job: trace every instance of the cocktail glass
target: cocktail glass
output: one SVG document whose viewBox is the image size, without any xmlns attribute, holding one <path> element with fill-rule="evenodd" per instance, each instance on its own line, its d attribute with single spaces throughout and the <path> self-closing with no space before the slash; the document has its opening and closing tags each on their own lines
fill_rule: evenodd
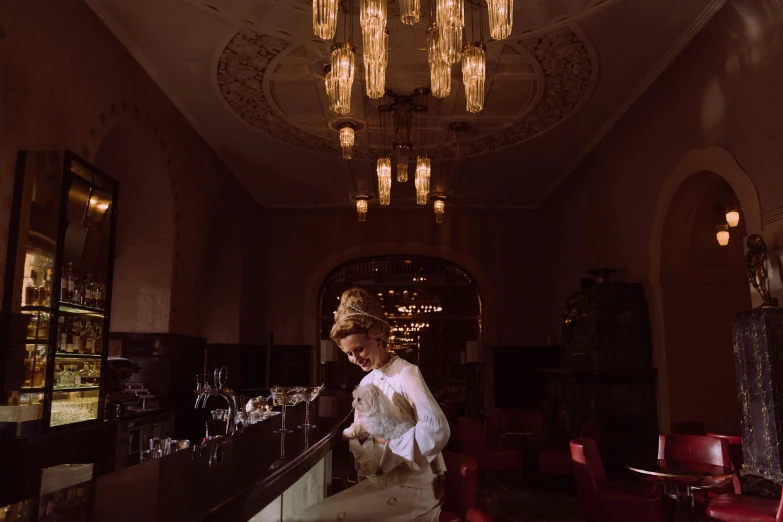
<svg viewBox="0 0 783 522">
<path fill-rule="evenodd" d="M 305 429 L 305 430 L 309 429 L 316 428 L 315 423 L 311 424 L 309 418 L 309 411 L 310 403 L 316 399 L 320 393 L 324 386 L 324 383 L 320 386 L 316 387 L 305 387 L 304 399 L 306 406 L 306 415 L 304 424 L 298 426 L 298 428 Z"/>
<path fill-rule="evenodd" d="M 295 404 L 295 402 L 292 403 L 293 397 L 291 394 L 291 389 L 286 387 L 277 386 L 273 386 L 270 390 L 273 402 L 275 406 L 282 406 L 281 427 L 279 430 L 274 430 L 275 433 L 289 433 L 293 431 L 285 428 L 286 418 L 286 410 L 287 406 Z"/>
</svg>

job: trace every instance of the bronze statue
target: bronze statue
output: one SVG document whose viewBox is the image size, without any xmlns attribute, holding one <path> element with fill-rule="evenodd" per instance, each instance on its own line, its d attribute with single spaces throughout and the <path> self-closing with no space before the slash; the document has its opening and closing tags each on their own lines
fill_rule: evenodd
<svg viewBox="0 0 783 522">
<path fill-rule="evenodd" d="M 754 234 L 749 236 L 746 242 L 748 249 L 745 259 L 747 272 L 749 280 L 752 285 L 760 295 L 763 301 L 762 306 L 777 306 L 777 299 L 772 297 L 770 293 L 770 287 L 766 265 L 767 255 L 767 247 L 762 237 L 758 234 Z"/>
</svg>

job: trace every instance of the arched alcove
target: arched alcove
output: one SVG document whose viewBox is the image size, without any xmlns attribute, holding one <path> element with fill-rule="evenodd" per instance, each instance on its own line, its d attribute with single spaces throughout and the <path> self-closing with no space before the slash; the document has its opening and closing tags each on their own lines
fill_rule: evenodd
<svg viewBox="0 0 783 522">
<path fill-rule="evenodd" d="M 498 337 L 498 298 L 492 278 L 486 273 L 473 256 L 456 251 L 448 245 L 435 245 L 412 241 L 403 243 L 395 242 L 361 243 L 331 254 L 324 258 L 310 276 L 305 287 L 304 302 L 306 307 L 303 324 L 305 332 L 312 332 L 313 346 L 317 346 L 320 333 L 319 319 L 320 315 L 320 288 L 327 277 L 338 267 L 352 260 L 366 258 L 389 256 L 399 256 L 402 251 L 410 256 L 427 257 L 445 260 L 464 268 L 472 277 L 481 290 L 483 319 L 484 360 L 485 408 L 494 406 L 494 376 L 492 370 L 493 358 L 492 351 L 485 348 L 496 345 Z M 316 380 L 317 360 L 317 353 L 313 358 L 312 378 Z"/>
<path fill-rule="evenodd" d="M 734 434 L 740 432 L 740 414 L 737 400 L 731 328 L 731 321 L 736 313 L 751 308 L 750 294 L 744 268 L 743 239 L 745 235 L 744 219 L 731 231 L 729 244 L 721 247 L 716 240 L 716 225 L 725 222 L 725 207 L 736 201 L 736 196 L 728 183 L 715 173 L 703 171 L 689 177 L 674 195 L 666 218 L 662 240 L 660 280 L 665 337 L 669 397 L 675 399 L 670 402 L 671 422 L 701 421 L 709 431 Z"/>
<path fill-rule="evenodd" d="M 710 228 L 694 236 L 693 224 L 699 213 L 695 208 L 688 213 L 684 208 L 707 204 L 710 186 L 719 191 L 729 188 L 742 208 L 741 232 L 733 231 L 730 246 L 724 253 L 729 256 L 732 248 L 739 248 L 747 235 L 761 232 L 761 216 L 758 195 L 750 177 L 743 171 L 729 151 L 721 147 L 710 147 L 703 149 L 694 149 L 685 154 L 666 179 L 660 191 L 651 231 L 650 250 L 650 275 L 648 290 L 653 337 L 655 366 L 658 372 L 659 427 L 663 432 L 669 432 L 671 421 L 688 412 L 678 411 L 676 404 L 688 402 L 691 398 L 679 396 L 678 373 L 681 362 L 674 353 L 679 349 L 672 335 L 681 330 L 678 313 L 678 303 L 668 306 L 674 293 L 674 286 L 667 288 L 666 281 L 673 283 L 684 278 L 688 262 L 692 267 L 699 256 L 684 250 L 691 250 L 689 234 L 695 239 L 713 242 L 716 249 L 715 228 L 719 221 L 704 222 L 701 226 Z M 721 268 L 714 267 L 694 275 L 691 281 L 694 286 L 710 286 L 720 281 Z M 740 277 L 734 270 L 728 283 L 744 303 L 735 305 L 750 308 L 750 290 L 747 281 L 736 279 L 736 288 L 731 281 Z M 734 375 L 728 376 L 728 360 L 724 359 L 723 377 L 730 380 L 711 384 L 720 386 L 733 395 L 732 404 L 736 403 Z M 705 328 L 718 335 L 713 323 L 698 325 L 694 323 L 691 329 Z M 701 372 L 709 359 L 705 359 L 691 369 L 694 374 Z M 691 302 L 693 306 L 701 306 L 699 313 L 711 304 L 703 297 L 700 303 Z M 723 316 L 724 325 L 727 329 L 731 318 Z M 700 295 L 697 288 L 685 297 Z M 692 185 L 685 182 L 697 174 Z M 679 314 L 690 314 L 689 310 L 681 310 Z M 670 378 L 669 371 L 674 370 L 675 375 Z M 720 179 L 725 184 L 720 190 Z M 679 369 L 672 369 L 675 362 Z M 707 341 L 699 341 L 700 346 Z"/>
<path fill-rule="evenodd" d="M 122 122 L 108 132 L 102 141 L 94 160 L 95 165 L 120 183 L 112 304 L 112 330 L 126 332 L 168 332 L 171 312 L 171 300 L 176 232 L 172 194 L 165 163 L 155 138 L 143 127 L 133 122 Z"/>
<path fill-rule="evenodd" d="M 386 319 L 392 327 L 392 335 L 388 345 L 389 351 L 419 366 L 435 395 L 468 405 L 467 411 L 476 412 L 483 400 L 483 380 L 477 371 L 482 358 L 476 341 L 482 341 L 483 321 L 483 302 L 480 290 L 470 274 L 462 267 L 442 259 L 414 256 L 381 256 L 351 260 L 337 267 L 323 281 L 319 293 L 319 305 L 320 339 L 328 339 L 333 323 L 333 313 L 339 304 L 340 295 L 347 289 L 356 287 L 365 289 L 377 298 L 384 307 Z M 365 374 L 339 354 L 335 348 L 331 356 L 326 353 L 326 360 L 331 363 L 324 376 L 328 385 L 349 389 L 356 385 Z"/>
</svg>

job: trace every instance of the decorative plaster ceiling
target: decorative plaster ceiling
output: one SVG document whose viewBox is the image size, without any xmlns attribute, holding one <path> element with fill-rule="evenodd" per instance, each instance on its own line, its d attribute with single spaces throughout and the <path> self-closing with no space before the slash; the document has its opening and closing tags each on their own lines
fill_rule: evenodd
<svg viewBox="0 0 783 522">
<path fill-rule="evenodd" d="M 375 191 L 372 143 L 378 143 L 376 101 L 365 97 L 361 49 L 357 49 L 357 76 L 353 89 L 352 112 L 343 118 L 327 111 L 322 67 L 328 60 L 329 44 L 313 36 L 310 0 L 84 0 L 111 30 L 203 136 L 260 204 L 268 206 L 308 206 L 349 205 L 351 194 Z M 442 100 L 430 98 L 428 142 L 436 151 L 433 167 L 433 190 L 446 193 L 452 205 L 500 207 L 538 207 L 726 0 L 516 0 L 514 33 L 502 42 L 488 41 L 488 76 L 486 109 L 476 116 L 466 112 L 459 64 L 453 66 L 452 95 Z M 398 9 L 397 0 L 390 0 L 390 51 L 386 85 L 402 95 L 430 83 L 426 55 L 426 17 L 413 27 L 403 25 L 394 16 Z M 336 126 L 347 119 L 358 124 L 357 160 L 340 159 Z M 392 188 L 392 206 L 415 205 L 412 182 Z M 466 122 L 467 131 L 457 134 L 449 131 L 450 122 Z M 355 15 L 354 44 L 361 43 L 361 32 Z"/>
<path fill-rule="evenodd" d="M 583 41 L 568 26 L 551 32 L 519 41 L 490 42 L 487 49 L 489 74 L 487 83 L 485 109 L 478 115 L 471 115 L 465 111 L 464 91 L 456 92 L 461 84 L 458 74 L 453 74 L 451 95 L 444 100 L 429 97 L 427 142 L 432 157 L 481 154 L 519 143 L 546 131 L 561 122 L 587 98 L 595 75 L 592 54 Z M 324 84 L 323 66 L 329 59 L 328 48 L 317 40 L 289 43 L 283 39 L 242 28 L 229 42 L 219 57 L 216 75 L 221 95 L 231 109 L 246 123 L 270 137 L 318 152 L 340 155 L 338 129 L 341 122 L 352 121 L 358 128 L 354 159 L 376 158 L 380 141 L 377 102 L 365 97 L 363 68 L 357 59 L 351 115 L 341 116 L 329 111 Z M 394 57 L 387 74 L 387 87 L 396 93 L 409 94 L 416 86 L 429 86 L 426 50 L 414 44 L 412 51 L 402 53 L 396 45 L 391 52 Z M 471 141 L 459 147 L 450 126 L 460 122 L 471 135 Z M 392 26 L 396 36 L 402 24 L 397 20 Z"/>
</svg>

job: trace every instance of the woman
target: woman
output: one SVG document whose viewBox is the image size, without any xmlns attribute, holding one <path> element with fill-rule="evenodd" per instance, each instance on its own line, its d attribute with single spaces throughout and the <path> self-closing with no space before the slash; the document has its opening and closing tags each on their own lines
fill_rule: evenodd
<svg viewBox="0 0 783 522">
<path fill-rule="evenodd" d="M 347 356 L 350 362 L 359 366 L 369 374 L 361 380 L 361 385 L 374 384 L 394 403 L 406 407 L 415 419 L 415 425 L 397 439 L 387 440 L 377 436 L 367 439 L 362 445 L 362 451 L 377 451 L 381 453 L 379 469 L 357 485 L 310 507 L 298 516 L 300 521 L 330 521 L 335 520 L 392 522 L 405 520 L 438 521 L 443 499 L 442 476 L 446 469 L 441 452 L 448 441 L 450 432 L 446 418 L 426 385 L 418 367 L 389 353 L 386 348 L 391 331 L 389 323 L 385 320 L 381 304 L 367 292 L 361 289 L 351 289 L 343 292 L 330 336 Z"/>
</svg>

